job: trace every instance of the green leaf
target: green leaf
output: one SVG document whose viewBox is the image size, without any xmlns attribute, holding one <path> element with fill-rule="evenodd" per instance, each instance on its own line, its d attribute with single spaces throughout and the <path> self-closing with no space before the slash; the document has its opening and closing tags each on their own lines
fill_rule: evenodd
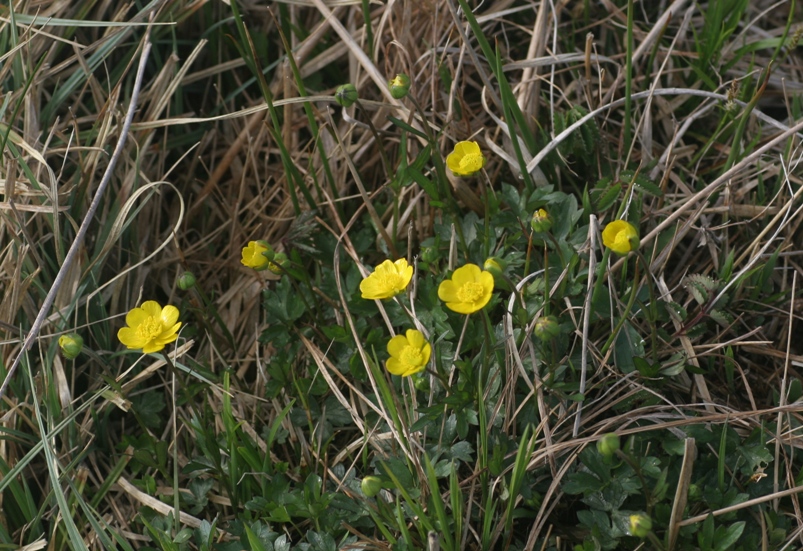
<svg viewBox="0 0 803 551">
<path fill-rule="evenodd" d="M 745 526 L 745 521 L 740 521 L 732 524 L 726 528 L 721 526 L 716 530 L 715 537 L 716 543 L 714 547 L 715 551 L 726 551 L 735 543 L 743 533 Z"/>
<path fill-rule="evenodd" d="M 581 471 L 567 475 L 566 480 L 561 486 L 562 491 L 567 494 L 572 495 L 587 494 L 601 490 L 604 484 L 598 477 L 589 472 Z"/>
<path fill-rule="evenodd" d="M 703 523 L 702 529 L 698 533 L 698 543 L 701 551 L 711 551 L 714 539 L 714 519 L 713 514 L 710 514 Z"/>
</svg>

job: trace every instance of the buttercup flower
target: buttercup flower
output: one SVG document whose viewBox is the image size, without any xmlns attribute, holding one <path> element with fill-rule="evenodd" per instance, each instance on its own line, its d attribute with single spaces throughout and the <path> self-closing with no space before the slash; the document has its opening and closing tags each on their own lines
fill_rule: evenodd
<svg viewBox="0 0 803 551">
<path fill-rule="evenodd" d="M 624 255 L 638 248 L 640 243 L 639 237 L 636 228 L 629 223 L 623 220 L 616 220 L 606 225 L 602 233 L 603 244 L 619 255 Z"/>
<path fill-rule="evenodd" d="M 386 361 L 386 368 L 392 374 L 406 377 L 424 370 L 430 358 L 431 352 L 431 346 L 420 331 L 413 329 L 408 329 L 405 335 L 398 335 L 389 340 L 387 350 L 391 357 Z"/>
<path fill-rule="evenodd" d="M 362 298 L 370 300 L 377 300 L 390 298 L 405 290 L 412 278 L 413 272 L 413 267 L 409 265 L 405 258 L 394 261 L 386 260 L 377 267 L 372 274 L 362 280 L 360 284 L 360 289 L 362 293 Z"/>
<path fill-rule="evenodd" d="M 463 314 L 471 314 L 483 308 L 490 300 L 494 286 L 494 280 L 492 274 L 487 271 L 482 271 L 476 264 L 467 264 L 454 271 L 451 279 L 444 280 L 440 285 L 438 291 L 439 298 L 445 302 L 447 307 L 453 311 Z"/>
<path fill-rule="evenodd" d="M 170 304 L 162 308 L 157 301 L 146 301 L 140 307 L 132 309 L 126 316 L 127 327 L 121 328 L 118 332 L 118 340 L 129 349 L 142 349 L 143 353 L 151 353 L 160 351 L 168 344 L 177 340 L 177 333 L 182 323 L 178 322 L 179 310 Z"/>
<path fill-rule="evenodd" d="M 271 254 L 273 253 L 271 246 L 263 240 L 257 241 L 250 241 L 247 246 L 242 249 L 242 256 L 241 263 L 246 266 L 258 271 L 262 271 L 271 267 L 271 262 L 266 253 Z"/>
<path fill-rule="evenodd" d="M 446 159 L 446 163 L 448 167 L 455 175 L 462 176 L 470 176 L 482 169 L 485 164 L 485 159 L 477 143 L 473 141 L 461 141 L 456 144 L 453 152 L 448 155 Z"/>
</svg>

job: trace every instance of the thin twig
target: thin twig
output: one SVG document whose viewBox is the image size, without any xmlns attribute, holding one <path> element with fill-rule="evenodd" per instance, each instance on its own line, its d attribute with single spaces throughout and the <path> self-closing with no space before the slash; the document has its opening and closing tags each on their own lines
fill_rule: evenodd
<svg viewBox="0 0 803 551">
<path fill-rule="evenodd" d="M 75 238 L 53 283 L 23 343 L 22 347 L 11 365 L 3 382 L 0 386 L 0 399 L 2 399 L 11 380 L 23 357 L 37 338 L 58 292 L 64 282 L 74 260 L 82 244 L 108 184 L 125 145 L 136 108 L 144 71 L 151 46 L 148 30 L 145 35 L 142 52 L 129 106 L 120 134 L 118 141 L 109 163 Z"/>
</svg>

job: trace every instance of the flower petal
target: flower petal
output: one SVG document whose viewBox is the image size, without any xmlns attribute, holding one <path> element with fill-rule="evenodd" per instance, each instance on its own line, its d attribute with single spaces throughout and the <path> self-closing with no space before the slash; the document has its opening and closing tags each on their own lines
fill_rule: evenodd
<svg viewBox="0 0 803 551">
<path fill-rule="evenodd" d="M 374 300 L 378 300 L 392 297 L 394 293 L 385 288 L 373 273 L 360 283 L 360 288 L 363 299 Z"/>
<path fill-rule="evenodd" d="M 472 141 L 461 141 L 456 143 L 454 149 L 455 153 L 461 157 L 465 157 L 466 155 L 477 154 L 480 152 L 479 147 L 477 143 Z"/>
<path fill-rule="evenodd" d="M 457 287 L 461 287 L 466 283 L 478 281 L 481 270 L 477 265 L 469 263 L 455 270 L 452 276 L 452 280 Z"/>
<path fill-rule="evenodd" d="M 397 358 L 391 357 L 386 362 L 386 367 L 387 371 L 394 375 L 403 375 L 405 371 L 405 367 Z"/>
<path fill-rule="evenodd" d="M 385 272 L 396 273 L 396 267 L 393 261 L 387 259 L 377 266 L 374 273 L 379 272 Z"/>
<path fill-rule="evenodd" d="M 453 152 L 448 155 L 446 159 L 446 163 L 448 168 L 454 173 L 458 175 L 461 173 L 460 162 L 461 156 Z"/>
<path fill-rule="evenodd" d="M 494 280 L 493 276 L 490 272 L 486 271 L 482 271 L 479 275 L 479 282 L 483 287 L 485 293 L 489 295 L 493 292 L 494 284 Z"/>
<path fill-rule="evenodd" d="M 160 312 L 160 318 L 163 326 L 167 328 L 175 325 L 179 317 L 180 311 L 174 306 L 170 305 L 166 305 Z"/>
<path fill-rule="evenodd" d="M 393 357 L 399 357 L 404 349 L 409 344 L 407 337 L 401 335 L 397 335 L 388 341 L 387 348 L 388 353 Z"/>
<path fill-rule="evenodd" d="M 143 353 L 147 354 L 157 352 L 162 350 L 165 346 L 164 344 L 160 344 L 156 341 L 152 341 L 144 346 L 142 349 Z"/>
<path fill-rule="evenodd" d="M 128 312 L 126 316 L 126 323 L 130 328 L 135 328 L 142 324 L 149 316 L 147 312 L 141 308 L 134 308 Z"/>
<path fill-rule="evenodd" d="M 147 340 L 138 335 L 136 331 L 129 327 L 124 327 L 118 330 L 118 338 L 122 344 L 126 346 L 129 349 L 139 349 L 147 344 Z"/>
<path fill-rule="evenodd" d="M 447 302 L 446 306 L 453 311 L 462 314 L 471 314 L 477 311 L 483 307 L 481 306 L 476 306 L 476 303 L 454 302 Z"/>
<path fill-rule="evenodd" d="M 461 171 L 465 174 L 473 174 L 479 171 L 484 167 L 485 161 L 484 157 L 480 155 L 473 155 L 467 155 L 462 159 L 461 164 Z"/>
<path fill-rule="evenodd" d="M 457 287 L 452 280 L 447 279 L 441 282 L 438 289 L 438 295 L 439 299 L 443 301 L 448 303 L 457 301 Z"/>
<path fill-rule="evenodd" d="M 424 367 L 428 364 L 431 354 L 431 345 L 427 342 L 422 349 L 423 363 Z"/>
<path fill-rule="evenodd" d="M 420 331 L 413 329 L 408 329 L 406 332 L 406 337 L 409 345 L 417 349 L 421 349 L 426 342 L 426 341 L 423 335 Z"/>
<path fill-rule="evenodd" d="M 146 312 L 148 316 L 160 317 L 162 310 L 161 306 L 158 302 L 150 300 L 143 303 L 140 308 Z"/>
</svg>

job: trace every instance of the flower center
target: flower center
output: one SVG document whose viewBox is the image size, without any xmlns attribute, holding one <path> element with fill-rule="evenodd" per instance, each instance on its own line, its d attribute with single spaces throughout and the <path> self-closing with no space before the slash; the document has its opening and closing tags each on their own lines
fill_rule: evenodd
<svg viewBox="0 0 803 551">
<path fill-rule="evenodd" d="M 478 301 L 484 294 L 484 289 L 481 283 L 475 282 L 465 282 L 457 291 L 457 297 L 460 302 L 465 303 L 473 303 Z"/>
<path fill-rule="evenodd" d="M 387 272 L 383 274 L 382 273 L 380 281 L 383 288 L 396 290 L 400 289 L 403 285 L 403 279 L 401 275 L 397 273 Z"/>
<path fill-rule="evenodd" d="M 408 366 L 419 366 L 423 364 L 423 357 L 421 349 L 419 349 L 410 345 L 406 345 L 401 352 L 400 357 L 400 361 L 403 365 Z"/>
<path fill-rule="evenodd" d="M 483 165 L 483 159 L 481 154 L 469 153 L 462 157 L 459 164 L 461 171 L 468 172 L 476 172 L 480 170 Z"/>
<path fill-rule="evenodd" d="M 160 319 L 154 316 L 148 316 L 136 329 L 137 335 L 142 338 L 150 341 L 155 339 L 162 333 L 163 329 Z"/>
</svg>

